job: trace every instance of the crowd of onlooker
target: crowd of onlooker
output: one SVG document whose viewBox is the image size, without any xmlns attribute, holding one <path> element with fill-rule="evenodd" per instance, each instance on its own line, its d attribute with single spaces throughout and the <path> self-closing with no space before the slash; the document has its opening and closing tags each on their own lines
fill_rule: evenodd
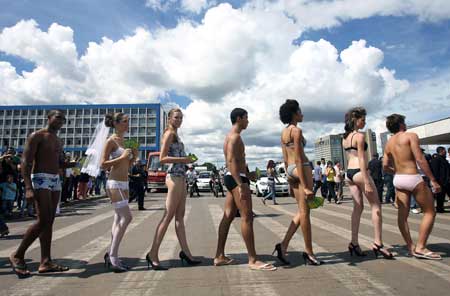
<svg viewBox="0 0 450 296">
<path fill-rule="evenodd" d="M 0 236 L 7 234 L 8 230 L 3 220 L 7 220 L 15 218 L 19 218 L 27 216 L 35 218 L 34 207 L 33 203 L 27 203 L 24 193 L 24 182 L 21 173 L 21 154 L 17 153 L 13 147 L 9 147 L 0 157 Z M 68 153 L 65 157 L 70 161 L 76 161 L 77 165 L 72 168 L 60 169 L 60 175 L 62 187 L 60 202 L 63 204 L 74 200 L 85 199 L 89 196 L 97 195 L 101 195 L 101 188 L 105 192 L 107 176 L 107 172 L 103 171 L 95 178 L 81 172 L 81 167 L 84 159 L 72 159 Z"/>
</svg>

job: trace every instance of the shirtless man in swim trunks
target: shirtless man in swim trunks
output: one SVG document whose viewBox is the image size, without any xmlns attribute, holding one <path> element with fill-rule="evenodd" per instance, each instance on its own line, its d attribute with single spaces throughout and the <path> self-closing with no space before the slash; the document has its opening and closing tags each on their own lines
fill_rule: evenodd
<svg viewBox="0 0 450 296">
<path fill-rule="evenodd" d="M 383 164 L 383 168 L 385 172 L 395 173 L 393 182 L 396 189 L 396 202 L 398 205 L 398 225 L 407 246 L 410 255 L 423 259 L 440 260 L 441 256 L 427 249 L 426 246 L 427 240 L 432 230 L 435 218 L 434 199 L 431 191 L 418 172 L 417 165 L 419 165 L 422 170 L 429 179 L 434 190 L 438 193 L 441 189 L 433 175 L 425 158 L 420 148 L 418 136 L 414 133 L 406 132 L 405 116 L 397 114 L 393 114 L 387 117 L 386 126 L 393 135 L 386 144 L 384 153 Z M 419 237 L 415 247 L 412 241 L 407 220 L 410 208 L 410 197 L 412 193 L 415 197 L 417 202 L 422 209 L 424 215 L 419 229 Z"/>
<path fill-rule="evenodd" d="M 60 168 L 73 167 L 77 163 L 66 163 L 61 140 L 57 135 L 58 130 L 62 127 L 66 120 L 63 112 L 58 110 L 52 110 L 48 112 L 48 126 L 31 134 L 28 138 L 25 147 L 22 159 L 21 169 L 25 185 L 26 197 L 29 202 L 34 201 L 37 215 L 37 220 L 27 230 L 21 243 L 16 251 L 9 258 L 14 271 L 21 278 L 29 276 L 30 272 L 27 268 L 24 257 L 26 251 L 31 244 L 39 237 L 41 248 L 41 259 L 38 273 L 67 271 L 69 267 L 58 265 L 51 260 L 51 254 L 52 228 L 61 190 L 61 185 L 58 172 Z"/>
<path fill-rule="evenodd" d="M 216 254 L 213 265 L 218 266 L 231 264 L 233 260 L 225 256 L 225 246 L 227 237 L 231 223 L 236 215 L 238 208 L 241 216 L 241 232 L 245 242 L 249 259 L 249 267 L 253 270 L 264 270 L 273 271 L 277 269 L 274 266 L 257 260 L 256 256 L 253 227 L 253 218 L 251 192 L 249 186 L 249 177 L 247 174 L 247 167 L 245 157 L 245 147 L 240 134 L 248 125 L 248 115 L 246 110 L 239 108 L 234 108 L 230 115 L 233 126 L 225 139 L 223 149 L 226 162 L 229 171 L 224 177 L 224 183 L 228 191 L 226 197 L 223 217 L 218 229 L 218 244 Z"/>
</svg>

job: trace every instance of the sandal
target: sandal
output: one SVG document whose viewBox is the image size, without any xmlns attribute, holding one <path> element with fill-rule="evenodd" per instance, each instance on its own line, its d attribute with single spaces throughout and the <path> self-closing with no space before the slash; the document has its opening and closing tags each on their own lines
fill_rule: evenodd
<svg viewBox="0 0 450 296">
<path fill-rule="evenodd" d="M 17 263 L 13 260 L 10 257 L 9 259 L 10 263 L 15 274 L 21 279 L 31 276 L 31 274 L 27 267 L 26 263 L 20 264 L 22 263 Z"/>
<path fill-rule="evenodd" d="M 267 263 L 265 264 L 257 266 L 255 265 L 251 265 L 248 267 L 252 270 L 267 271 L 273 271 L 277 270 L 277 268 L 271 264 Z"/>
<path fill-rule="evenodd" d="M 234 263 L 235 261 L 234 259 L 226 257 L 226 260 L 216 262 L 214 259 L 214 266 L 221 266 L 230 265 Z"/>
<path fill-rule="evenodd" d="M 55 263 L 49 262 L 43 267 L 39 267 L 39 268 L 38 272 L 41 273 L 60 272 L 68 271 L 69 269 L 69 267 L 67 266 L 59 265 Z"/>
<path fill-rule="evenodd" d="M 430 251 L 426 253 L 415 252 L 414 251 L 413 256 L 419 259 L 436 260 L 442 260 L 442 257 L 438 254 L 431 251 Z"/>
</svg>

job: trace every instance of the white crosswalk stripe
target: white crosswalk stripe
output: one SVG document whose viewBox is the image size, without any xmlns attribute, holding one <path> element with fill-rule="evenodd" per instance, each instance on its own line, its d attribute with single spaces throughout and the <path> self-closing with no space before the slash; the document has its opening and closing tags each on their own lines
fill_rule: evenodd
<svg viewBox="0 0 450 296">
<path fill-rule="evenodd" d="M 82 273 L 84 269 L 83 265 L 88 263 L 92 259 L 100 254 L 103 254 L 110 244 L 111 238 L 111 233 L 109 231 L 89 242 L 63 258 L 64 259 L 74 259 L 80 262 L 74 265 L 72 265 L 70 271 L 64 272 L 64 276 L 56 277 L 32 277 L 31 281 L 24 280 L 19 282 L 11 288 L 8 294 L 11 296 L 23 296 L 27 295 L 31 296 L 48 295 L 51 290 L 65 282 L 70 281 L 69 275 L 76 275 Z M 156 211 L 145 211 L 135 215 L 127 230 L 128 234 L 136 227 L 152 215 L 156 213 Z"/>
<path fill-rule="evenodd" d="M 336 281 L 343 284 L 353 295 L 397 295 L 392 288 L 386 285 L 379 280 L 372 276 L 365 270 L 356 266 L 348 265 L 348 262 L 343 261 L 335 255 L 328 255 L 327 259 L 334 261 L 333 264 L 326 264 L 320 267 L 326 271 L 329 276 L 334 277 Z M 271 218 L 263 216 L 261 212 L 254 210 L 254 211 L 258 216 L 257 220 L 266 230 L 271 232 L 277 236 L 281 242 L 282 238 L 283 240 L 284 234 L 287 230 L 287 226 L 285 226 L 279 222 Z M 298 250 L 300 249 L 304 249 L 303 238 L 299 233 L 298 237 L 294 236 L 290 243 L 290 248 Z M 313 248 L 315 253 L 324 253 L 331 254 L 332 252 L 322 247 L 315 243 L 313 243 Z M 335 263 L 340 261 L 340 263 Z"/>
<path fill-rule="evenodd" d="M 335 211 L 328 210 L 324 208 L 319 208 L 319 213 L 327 214 L 327 215 L 347 220 L 351 219 L 350 214 L 346 214 Z M 435 235 L 433 235 L 429 237 L 428 242 L 431 243 L 436 243 L 449 244 L 450 246 L 450 240 L 445 238 L 439 237 Z M 383 223 L 383 231 L 387 231 L 400 235 L 400 234 L 399 230 L 397 226 L 393 226 L 386 223 Z M 372 225 L 372 224 L 371 220 L 361 217 L 361 223 L 367 225 Z M 414 229 L 410 229 L 410 234 L 413 239 L 417 239 L 418 235 L 418 232 L 413 230 Z"/>
<path fill-rule="evenodd" d="M 231 295 L 240 295 L 244 296 L 265 295 L 265 296 L 280 295 L 268 281 L 268 277 L 267 273 L 271 273 L 275 271 L 251 271 L 246 264 L 242 265 L 235 265 L 216 267 L 223 269 L 228 281 Z M 236 254 L 247 254 L 246 248 L 242 236 L 236 229 L 240 221 L 235 221 L 230 228 L 226 245 L 226 253 L 231 254 L 230 257 L 234 259 L 238 259 L 239 263 L 248 262 L 248 258 L 246 255 L 236 256 Z M 208 205 L 209 211 L 212 218 L 215 229 L 217 230 L 223 215 L 223 209 L 218 205 Z M 235 279 L 239 279 L 237 284 Z"/>
<path fill-rule="evenodd" d="M 140 273 L 128 272 L 125 277 L 115 289 L 111 295 L 112 296 L 118 296 L 125 295 L 129 296 L 152 295 L 157 286 L 163 278 L 167 275 L 169 271 L 153 271 L 150 266 L 150 271 L 145 271 L 143 278 Z M 174 255 L 179 245 L 174 226 L 174 219 L 169 226 L 160 248 L 159 256 L 161 261 L 173 258 Z M 185 222 L 188 218 L 191 210 L 191 205 L 186 206 L 185 217 Z M 141 254 L 141 260 L 145 260 L 146 253 L 150 250 L 145 250 L 145 252 Z M 156 231 L 156 224 L 152 230 L 152 231 Z"/>
<path fill-rule="evenodd" d="M 407 257 L 397 256 L 396 259 L 397 260 L 414 267 L 432 273 L 437 276 L 449 283 L 450 283 L 450 267 L 442 263 L 435 261 L 425 261 Z M 334 224 L 329 223 L 322 219 L 311 217 L 311 222 L 313 227 L 322 229 L 330 232 L 345 239 L 350 239 L 351 235 L 350 229 L 346 229 L 338 226 Z M 359 244 L 367 248 L 371 248 L 373 240 L 373 238 L 359 233 Z M 291 216 L 293 216 L 295 213 L 280 207 L 268 206 L 272 208 L 279 212 L 281 212 Z M 393 247 L 387 243 L 383 243 L 388 249 Z"/>
</svg>

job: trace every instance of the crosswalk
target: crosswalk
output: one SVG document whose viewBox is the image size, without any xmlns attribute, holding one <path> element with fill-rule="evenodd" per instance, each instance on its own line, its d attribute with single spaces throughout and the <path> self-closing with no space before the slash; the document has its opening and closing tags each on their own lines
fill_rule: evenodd
<svg viewBox="0 0 450 296">
<path fill-rule="evenodd" d="M 53 275 L 41 275 L 34 273 L 30 279 L 19 280 L 12 274 L 6 260 L 18 245 L 4 244 L 0 240 L 0 295 L 98 295 L 264 295 L 403 295 L 410 292 L 414 295 L 445 294 L 450 287 L 450 251 L 450 216 L 438 215 L 433 233 L 429 240 L 430 248 L 443 254 L 443 261 L 428 261 L 407 257 L 403 242 L 396 223 L 396 208 L 383 206 L 383 230 L 384 244 L 396 253 L 396 260 L 375 259 L 372 253 L 363 259 L 350 257 L 346 249 L 350 236 L 350 218 L 352 207 L 350 201 L 340 205 L 327 204 L 322 208 L 311 211 L 314 250 L 318 257 L 327 263 L 321 266 L 303 266 L 300 254 L 305 249 L 300 229 L 291 241 L 288 251 L 292 267 L 280 267 L 274 272 L 252 271 L 247 266 L 247 253 L 240 231 L 240 219 L 235 219 L 230 229 L 225 252 L 238 263 L 230 266 L 214 267 L 212 263 L 217 244 L 217 229 L 223 214 L 223 199 L 204 198 L 188 200 L 185 217 L 187 235 L 193 254 L 202 256 L 203 264 L 195 267 L 182 267 L 178 259 L 179 244 L 173 223 L 169 228 L 161 247 L 160 256 L 163 265 L 169 267 L 168 271 L 148 271 L 145 256 L 149 250 L 156 226 L 162 215 L 163 199 L 152 201 L 148 211 L 133 211 L 134 218 L 127 231 L 119 253 L 134 267 L 131 271 L 123 274 L 114 274 L 104 269 L 102 259 L 110 244 L 110 229 L 113 212 L 107 203 L 100 203 L 94 208 L 84 210 L 83 215 L 55 229 L 53 236 L 54 248 L 58 261 L 71 266 L 71 271 Z M 298 211 L 294 199 L 279 199 L 280 205 L 263 205 L 254 198 L 254 212 L 258 215 L 254 220 L 256 247 L 261 260 L 277 264 L 276 258 L 270 255 L 275 244 L 282 240 L 292 217 Z M 370 217 L 370 209 L 367 205 L 361 220 L 359 240 L 363 249 L 370 249 L 373 241 L 373 229 Z M 413 240 L 417 238 L 421 215 L 413 215 L 409 218 Z M 39 257 L 39 242 L 34 242 L 26 255 L 37 261 Z M 11 229 L 18 231 L 25 228 L 21 225 Z M 34 271 L 37 265 L 28 264 Z"/>
</svg>

